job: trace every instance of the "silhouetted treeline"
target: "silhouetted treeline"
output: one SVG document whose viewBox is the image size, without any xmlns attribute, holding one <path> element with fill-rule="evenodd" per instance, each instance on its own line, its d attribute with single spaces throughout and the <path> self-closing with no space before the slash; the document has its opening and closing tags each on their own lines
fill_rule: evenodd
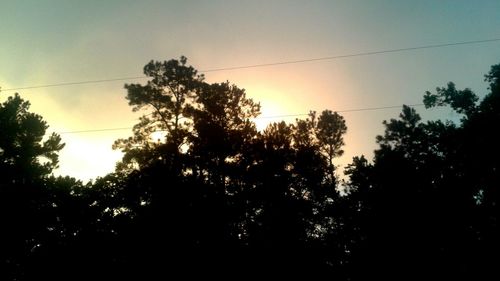
<svg viewBox="0 0 500 281">
<path fill-rule="evenodd" d="M 143 69 L 150 80 L 145 84 L 126 84 L 127 98 L 134 111 L 145 111 L 130 138 L 117 140 L 113 146 L 125 153 L 114 173 L 86 184 L 68 177 L 52 177 L 51 172 L 58 164 L 57 152 L 64 146 L 56 133 L 44 138 L 47 125 L 40 116 L 29 112 L 29 104 L 16 95 L 0 105 L 0 271 L 2 280 L 160 280 L 169 278 L 212 277 L 237 279 L 246 278 L 288 277 L 325 278 L 342 280 L 407 279 L 455 279 L 480 280 L 495 279 L 499 258 L 498 203 L 500 143 L 496 128 L 500 122 L 500 65 L 493 66 L 486 79 L 490 84 L 489 93 L 481 100 L 469 89 L 457 90 L 453 83 L 424 96 L 425 107 L 448 106 L 463 116 L 460 122 L 442 121 L 423 121 L 413 108 L 404 106 L 400 117 L 385 122 L 386 132 L 376 139 L 379 145 L 372 162 L 360 155 L 345 170 L 348 180 L 339 181 L 334 159 L 342 154 L 343 136 L 347 129 L 343 117 L 327 109 L 291 124 L 283 122 L 270 124 L 264 131 L 258 132 L 252 120 L 260 114 L 260 105 L 245 96 L 245 91 L 228 82 L 210 84 L 183 58 L 162 62 L 151 61 Z"/>
</svg>

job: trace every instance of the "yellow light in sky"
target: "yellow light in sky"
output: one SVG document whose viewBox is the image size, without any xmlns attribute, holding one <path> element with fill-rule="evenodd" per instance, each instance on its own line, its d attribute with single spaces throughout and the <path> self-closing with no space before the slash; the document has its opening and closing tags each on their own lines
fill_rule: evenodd
<svg viewBox="0 0 500 281">
<path fill-rule="evenodd" d="M 150 134 L 151 141 L 152 140 L 154 142 L 162 142 L 164 141 L 167 134 L 165 131 L 156 131 Z"/>
<path fill-rule="evenodd" d="M 60 168 L 55 171 L 55 174 L 64 176 L 68 175 L 85 181 L 96 178 L 98 176 L 103 176 L 114 171 L 117 163 L 123 155 L 119 150 L 112 150 L 111 146 L 116 137 L 112 134 L 99 135 L 99 133 L 92 133 L 97 135 L 74 134 L 68 135 L 63 135 L 63 140 L 66 144 L 65 148 L 59 153 L 60 157 Z"/>
<path fill-rule="evenodd" d="M 268 125 L 274 122 L 286 121 L 287 122 L 292 122 L 296 119 L 288 117 L 286 119 L 283 115 L 295 114 L 299 109 L 292 101 L 284 99 L 284 94 L 278 91 L 271 89 L 266 89 L 255 87 L 248 87 L 249 98 L 250 96 L 255 102 L 260 102 L 261 106 L 261 115 L 254 119 L 257 129 L 260 131 L 264 130 Z"/>
</svg>

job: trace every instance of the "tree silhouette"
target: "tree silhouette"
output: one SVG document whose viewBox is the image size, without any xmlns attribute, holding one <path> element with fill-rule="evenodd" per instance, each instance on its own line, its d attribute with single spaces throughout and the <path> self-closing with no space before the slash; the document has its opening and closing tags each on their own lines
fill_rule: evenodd
<svg viewBox="0 0 500 281">
<path fill-rule="evenodd" d="M 136 167 L 140 168 L 148 164 L 148 161 L 176 161 L 181 149 L 187 138 L 189 121 L 185 120 L 186 112 L 193 100 L 195 91 L 200 87 L 204 77 L 198 74 L 194 68 L 186 65 L 187 60 L 184 56 L 180 59 L 162 62 L 152 61 L 144 67 L 144 74 L 152 79 L 146 85 L 134 84 L 126 84 L 124 88 L 128 90 L 127 99 L 135 112 L 144 108 L 151 108 L 153 112 L 140 118 L 140 122 L 134 128 L 134 136 L 127 139 L 120 139 L 115 142 L 114 147 L 126 153 L 120 166 L 121 169 L 132 169 Z M 164 142 L 159 143 L 151 139 L 151 134 L 158 131 L 164 131 L 168 134 Z M 178 166 L 178 162 L 171 162 L 172 167 Z"/>
<path fill-rule="evenodd" d="M 206 84 L 193 67 L 185 65 L 187 61 L 183 56 L 180 61 L 152 62 L 145 67 L 145 74 L 153 78 L 145 85 L 126 85 L 128 92 L 127 98 L 135 111 L 146 106 L 152 109 L 134 128 L 134 137 L 116 142 L 115 146 L 126 153 L 118 169 L 128 174 L 127 189 L 137 190 L 139 199 L 126 199 L 125 201 L 144 202 L 138 209 L 138 220 L 145 223 L 142 227 L 152 234 L 149 238 L 151 251 L 147 255 L 164 251 L 178 256 L 175 263 L 176 267 L 189 266 L 219 272 L 227 271 L 227 265 L 243 272 L 251 272 L 253 268 L 279 271 L 294 264 L 309 263 L 305 268 L 326 267 L 327 261 L 312 256 L 312 251 L 333 229 L 330 203 L 338 197 L 333 159 L 341 154 L 342 136 L 346 130 L 344 119 L 336 113 L 325 111 L 318 118 L 313 112 L 307 120 L 299 120 L 293 125 L 282 123 L 272 124 L 263 133 L 257 132 L 255 124 L 250 120 L 260 115 L 260 105 L 245 97 L 245 91 L 228 82 Z M 210 255 L 216 248 L 221 257 L 188 262 L 181 257 L 190 255 L 200 257 Z M 166 132 L 165 140 L 158 142 L 150 139 L 151 133 L 159 130 Z M 309 248 L 309 256 L 300 256 Z M 322 265 L 314 265 L 313 259 Z"/>
<path fill-rule="evenodd" d="M 23 274 L 26 261 L 36 250 L 42 246 L 47 212 L 51 207 L 49 194 L 45 187 L 45 182 L 52 171 L 58 165 L 58 157 L 57 152 L 64 147 L 59 136 L 55 134 L 50 135 L 47 139 L 43 140 L 48 126 L 39 115 L 29 112 L 30 103 L 22 99 L 19 95 L 15 94 L 0 105 L 0 220 L 3 224 L 0 239 L 0 262 L 7 279 L 13 278 L 19 274 Z"/>
<path fill-rule="evenodd" d="M 61 138 L 55 133 L 49 136 L 47 140 L 42 141 L 48 126 L 41 116 L 28 111 L 30 106 L 29 102 L 25 101 L 16 93 L 13 97 L 9 97 L 4 103 L 0 105 L 0 125 L 2 132 L 0 139 L 0 179 L 2 184 L 21 183 L 28 183 L 41 178 L 51 173 L 53 169 L 57 167 L 58 163 L 58 157 L 57 152 L 63 148 L 65 144 L 61 144 Z"/>
<path fill-rule="evenodd" d="M 498 138 L 489 127 L 499 121 L 498 84 L 498 66 L 493 66 L 486 79 L 490 84 L 490 93 L 478 104 L 479 98 L 469 89 L 457 90 L 451 81 L 446 88 L 437 88 L 435 95 L 427 91 L 423 99 L 426 107 L 447 106 L 464 115 L 459 124 L 448 121 L 428 121 L 424 123 L 414 109 L 404 106 L 400 118 L 385 122 L 385 135 L 376 137 L 380 147 L 375 152 L 373 164 L 368 163 L 365 158 L 356 158 L 346 171 L 350 178 L 349 188 L 351 223 L 358 228 L 357 242 L 353 247 L 353 276 L 361 280 L 369 277 L 363 273 L 355 273 L 356 268 L 370 269 L 370 275 L 393 280 L 409 274 L 416 278 L 442 278 L 488 280 L 494 273 L 494 264 L 498 262 L 493 253 L 499 249 L 498 240 L 489 235 L 498 235 L 498 216 L 495 207 L 498 201 L 498 161 L 491 161 L 498 156 Z"/>
<path fill-rule="evenodd" d="M 114 148 L 123 150 L 124 156 L 116 171 L 86 184 L 72 178 L 50 176 L 58 161 L 57 154 L 64 146 L 56 133 L 45 137 L 47 125 L 41 116 L 29 112 L 29 104 L 16 94 L 0 105 L 0 216 L 2 224 L 0 240 L 0 278 L 7 280 L 113 280 L 134 279 L 149 280 L 170 276 L 231 278 L 273 276 L 284 278 L 302 276 L 312 279 L 327 276 L 341 280 L 392 279 L 463 279 L 488 280 L 496 277 L 499 250 L 498 203 L 500 140 L 494 126 L 500 122 L 500 65 L 495 65 L 485 77 L 491 91 L 481 99 L 470 89 L 458 90 L 453 83 L 424 94 L 425 107 L 448 106 L 463 116 L 459 121 L 423 120 L 414 108 L 404 106 L 399 117 L 383 122 L 386 131 L 375 139 L 379 146 L 370 162 L 363 156 L 355 157 L 345 170 L 348 181 L 338 181 L 335 158 L 342 155 L 343 137 L 347 129 L 344 119 L 338 113 L 327 110 L 290 123 L 276 122 L 259 132 L 252 120 L 260 115 L 260 105 L 247 97 L 244 90 L 227 82 L 210 84 L 182 57 L 178 60 L 148 63 L 143 70 L 150 79 L 146 84 L 125 85 L 132 111 L 146 110 L 129 139 L 116 140 Z M 160 130 L 166 137 L 156 140 L 151 136 Z"/>
</svg>

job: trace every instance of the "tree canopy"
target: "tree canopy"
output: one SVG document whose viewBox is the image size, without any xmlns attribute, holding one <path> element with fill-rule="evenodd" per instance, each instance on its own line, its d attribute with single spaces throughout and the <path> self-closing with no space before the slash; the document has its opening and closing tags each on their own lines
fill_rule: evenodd
<svg viewBox="0 0 500 281">
<path fill-rule="evenodd" d="M 438 106 L 448 106 L 463 116 L 459 123 L 438 120 L 423 122 L 414 109 L 404 105 L 400 118 L 385 122 L 385 134 L 377 137 L 378 147 L 372 164 L 364 158 L 356 158 L 346 171 L 350 178 L 349 185 L 352 208 L 355 209 L 354 224 L 359 227 L 361 236 L 358 245 L 354 268 L 369 268 L 380 277 L 395 279 L 409 272 L 418 272 L 419 279 L 433 276 L 440 278 L 486 280 L 496 275 L 494 269 L 499 260 L 496 254 L 500 250 L 498 241 L 498 207 L 499 165 L 497 160 L 500 152 L 497 144 L 500 140 L 493 126 L 500 121 L 499 85 L 499 65 L 495 65 L 485 77 L 490 84 L 490 92 L 479 102 L 479 98 L 471 89 L 457 90 L 451 81 L 446 87 L 436 89 L 436 93 L 426 92 L 423 102 L 427 108 Z M 383 260 L 376 257 L 381 252 L 385 253 Z"/>
<path fill-rule="evenodd" d="M 340 280 L 393 279 L 462 279 L 489 280 L 496 275 L 499 249 L 498 203 L 500 140 L 494 126 L 500 122 L 500 65 L 494 65 L 485 77 L 490 91 L 482 98 L 469 89 L 458 90 L 452 82 L 424 95 L 425 108 L 448 106 L 463 117 L 459 120 L 423 120 L 414 108 L 404 105 L 399 116 L 383 122 L 385 131 L 374 139 L 378 145 L 371 160 L 359 155 L 343 171 L 347 178 L 341 181 L 335 159 L 343 154 L 344 136 L 348 129 L 344 117 L 333 111 L 311 112 L 306 118 L 290 123 L 276 121 L 260 132 L 253 121 L 260 115 L 260 104 L 247 97 L 245 90 L 229 82 L 209 83 L 183 58 L 166 61 L 151 61 L 143 69 L 149 80 L 144 84 L 125 84 L 126 98 L 133 110 L 144 113 L 128 138 L 116 140 L 113 147 L 125 153 L 115 172 L 86 184 L 69 177 L 55 177 L 50 174 L 58 164 L 58 153 L 64 146 L 58 134 L 46 135 L 48 126 L 41 116 L 29 112 L 29 104 L 16 94 L 0 105 L 0 217 L 2 224 L 0 247 L 0 278 L 7 280 L 116 280 L 131 279 L 152 280 L 169 276 L 235 278 L 272 276 L 313 278 L 325 275 Z"/>
<path fill-rule="evenodd" d="M 60 136 L 54 133 L 43 141 L 48 126 L 41 116 L 28 111 L 30 106 L 29 102 L 25 101 L 17 94 L 0 104 L 0 127 L 2 131 L 0 138 L 0 179 L 3 184 L 22 181 L 25 182 L 34 180 L 49 175 L 58 164 L 58 153 L 64 146 L 61 142 Z"/>
</svg>

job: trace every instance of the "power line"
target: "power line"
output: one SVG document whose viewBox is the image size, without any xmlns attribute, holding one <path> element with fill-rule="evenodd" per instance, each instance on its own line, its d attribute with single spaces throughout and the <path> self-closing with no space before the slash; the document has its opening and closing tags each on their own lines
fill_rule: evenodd
<svg viewBox="0 0 500 281">
<path fill-rule="evenodd" d="M 391 106 L 375 107 L 370 107 L 350 109 L 339 110 L 335 112 L 342 113 L 350 112 L 373 111 L 380 110 L 397 108 L 401 108 L 403 105 L 395 105 Z M 121 127 L 119 128 L 113 128 L 93 129 L 87 130 L 69 131 L 61 132 L 58 134 L 69 134 L 84 133 L 101 132 L 108 131 L 129 130 L 133 127 Z M 306 116 L 310 113 L 301 113 L 299 114 L 276 115 L 270 116 L 263 116 L 254 118 L 254 120 L 261 119 L 267 119 L 282 118 L 293 117 Z M 413 104 L 407 105 L 413 107 L 422 106 L 425 104 Z"/>
<path fill-rule="evenodd" d="M 226 71 L 242 69 L 256 68 L 303 63 L 321 61 L 332 60 L 355 57 L 385 54 L 417 50 L 439 48 L 455 46 L 488 43 L 500 41 L 500 38 L 491 38 L 493 39 L 488 39 L 456 42 L 440 44 L 436 44 L 402 48 L 382 50 L 356 53 L 341 55 L 322 57 L 297 60 L 292 60 L 277 62 L 259 64 L 227 67 L 202 70 L 199 72 L 211 72 Z M 143 75 L 141 76 L 125 77 L 117 78 L 94 80 L 90 80 L 70 82 L 66 82 L 22 87 L 4 89 L 1 91 L 12 91 L 29 89 L 42 88 L 65 86 L 73 85 L 92 84 L 119 81 L 148 78 Z"/>
<path fill-rule="evenodd" d="M 332 56 L 288 61 L 260 64 L 241 66 L 230 67 L 210 69 L 201 72 L 207 72 L 224 71 L 242 69 L 264 67 L 273 66 L 302 63 L 319 61 L 340 59 L 345 58 L 383 54 L 417 50 L 423 49 L 427 49 L 447 47 L 461 45 L 465 45 L 485 43 L 491 42 L 500 41 L 500 38 L 496 38 L 492 39 L 488 39 L 471 41 L 466 41 L 449 43 L 428 45 L 412 47 L 385 50 L 365 52 L 351 54 Z"/>
<path fill-rule="evenodd" d="M 335 112 L 339 113 L 357 112 L 364 111 L 371 111 L 387 109 L 399 108 L 403 107 L 400 105 L 393 105 L 395 106 L 374 107 L 361 108 L 351 109 L 339 110 Z M 308 113 L 303 113 L 301 114 L 295 114 L 281 115 L 267 116 L 263 116 L 255 118 L 256 119 L 265 119 L 284 118 L 291 117 L 306 116 L 310 114 Z M 418 104 L 410 104 L 406 106 L 414 107 L 421 106 L 425 105 L 424 104 L 420 103 Z"/>
<path fill-rule="evenodd" d="M 123 127 L 119 128 L 110 128 L 96 129 L 88 130 L 70 131 L 61 132 L 58 134 L 68 134 L 79 133 L 96 132 L 112 131 L 127 130 L 132 129 L 132 127 Z"/>
<path fill-rule="evenodd" d="M 351 112 L 370 111 L 387 109 L 400 108 L 403 106 L 401 105 L 396 105 L 398 106 L 394 106 L 376 107 L 366 108 L 352 109 L 342 110 L 336 112 L 342 113 Z M 418 104 L 410 104 L 406 106 L 415 107 L 420 106 L 424 106 L 423 102 Z"/>
<path fill-rule="evenodd" d="M 5 89 L 0 89 L 2 91 L 9 91 L 24 90 L 28 89 L 45 88 L 54 87 L 67 86 L 74 85 L 93 84 L 111 82 L 116 81 L 120 81 L 138 79 L 143 79 L 148 77 L 143 75 L 143 76 L 124 77 L 120 78 L 103 79 L 99 80 L 90 80 L 82 81 L 70 82 L 66 82 L 50 84 L 31 86 L 22 87 Z"/>
</svg>

